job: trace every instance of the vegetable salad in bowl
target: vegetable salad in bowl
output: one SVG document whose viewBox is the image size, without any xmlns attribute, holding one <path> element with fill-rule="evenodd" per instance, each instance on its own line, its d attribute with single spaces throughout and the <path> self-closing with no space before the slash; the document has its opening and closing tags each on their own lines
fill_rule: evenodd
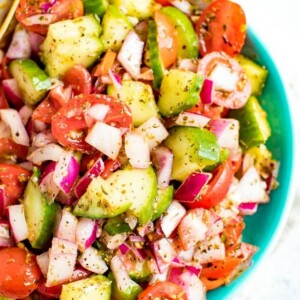
<svg viewBox="0 0 300 300">
<path fill-rule="evenodd" d="M 253 255 L 260 249 L 243 240 L 244 216 L 255 214 L 259 206 L 269 202 L 271 191 L 278 186 L 277 177 L 279 165 L 266 145 L 271 132 L 267 116 L 260 102 L 268 73 L 267 69 L 241 53 L 246 39 L 247 29 L 244 11 L 237 3 L 227 0 L 204 1 L 170 0 L 75 0 L 21 0 L 15 15 L 17 26 L 1 52 L 0 127 L 0 296 L 15 299 L 84 299 L 117 300 L 176 299 L 180 300 L 205 299 L 208 291 L 230 283 L 251 265 Z"/>
</svg>

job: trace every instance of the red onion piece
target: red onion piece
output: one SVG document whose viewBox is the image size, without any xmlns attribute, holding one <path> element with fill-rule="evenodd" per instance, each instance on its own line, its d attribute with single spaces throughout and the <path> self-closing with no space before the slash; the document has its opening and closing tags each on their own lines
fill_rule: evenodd
<svg viewBox="0 0 300 300">
<path fill-rule="evenodd" d="M 175 199 L 183 203 L 192 202 L 197 201 L 199 198 L 202 190 L 206 185 L 208 183 L 212 176 L 213 175 L 209 173 L 205 173 L 195 172 L 190 175 L 180 186 L 177 190 L 174 195 L 174 199 Z"/>
<path fill-rule="evenodd" d="M 49 25 L 53 23 L 57 20 L 57 16 L 54 14 L 46 13 L 48 14 L 36 14 L 29 17 L 27 17 L 22 20 L 23 24 L 27 26 L 40 25 Z"/>
<path fill-rule="evenodd" d="M 84 251 L 93 244 L 97 237 L 97 221 L 86 218 L 81 218 L 78 223 L 76 229 L 76 242 L 78 245 L 79 250 L 83 252 Z"/>
<path fill-rule="evenodd" d="M 28 122 L 33 112 L 33 110 L 27 106 L 25 105 L 19 110 L 19 114 L 21 118 L 23 124 L 25 127 Z"/>
<path fill-rule="evenodd" d="M 112 236 L 113 235 L 109 235 L 106 231 L 103 231 L 101 234 L 100 239 L 106 246 L 107 248 L 111 250 L 115 250 L 118 249 L 121 244 L 124 243 L 128 236 L 128 234 L 126 233 L 117 234 Z"/>
<path fill-rule="evenodd" d="M 88 126 L 90 122 L 91 124 L 91 120 L 89 119 L 92 119 L 93 123 L 96 121 L 103 121 L 105 117 L 110 109 L 108 105 L 102 104 L 95 104 L 88 108 L 84 115 L 86 123 L 87 122 Z M 92 123 L 91 125 L 93 125 Z"/>
<path fill-rule="evenodd" d="M 79 174 L 79 164 L 71 152 L 64 152 L 60 158 L 55 168 L 53 175 L 53 179 L 56 184 L 65 194 L 69 194 Z"/>
<path fill-rule="evenodd" d="M 63 209 L 62 214 L 62 215 L 56 234 L 55 234 L 57 238 L 64 239 L 75 243 L 76 241 L 76 230 L 78 223 L 78 219 L 71 213 L 65 209 Z"/>
<path fill-rule="evenodd" d="M 27 158 L 30 161 L 37 165 L 41 165 L 44 162 L 50 160 L 54 161 L 58 161 L 61 156 L 63 155 L 64 151 L 64 149 L 60 146 L 56 144 L 52 143 L 37 149 L 30 154 Z"/>
<path fill-rule="evenodd" d="M 238 208 L 242 215 L 252 215 L 257 212 L 258 205 L 259 204 L 251 202 L 253 203 L 241 203 Z"/>
<path fill-rule="evenodd" d="M 6 205 L 6 197 L 5 193 L 4 186 L 0 185 L 0 217 L 5 213 Z"/>
<path fill-rule="evenodd" d="M 189 112 L 181 112 L 175 121 L 175 124 L 182 126 L 187 126 L 203 128 L 204 127 L 209 123 L 210 119 L 210 118 L 207 117 L 200 114 L 193 113 Z"/>
<path fill-rule="evenodd" d="M 27 224 L 25 219 L 24 208 L 22 204 L 18 205 L 9 206 L 8 208 L 8 212 L 10 225 L 13 236 L 16 242 L 19 242 L 27 239 L 28 237 L 28 231 Z"/>
<path fill-rule="evenodd" d="M 198 60 L 196 59 L 180 59 L 178 63 L 178 69 L 186 71 L 194 72 L 195 73 L 197 72 L 198 64 Z"/>
<path fill-rule="evenodd" d="M 124 242 L 119 246 L 119 249 L 122 255 L 126 255 L 130 250 L 130 246 Z"/>
<path fill-rule="evenodd" d="M 0 225 L 0 248 L 4 248 L 13 246 L 14 244 L 14 242 L 11 236 L 10 237 L 9 226 L 6 222 L 1 222 Z"/>
<path fill-rule="evenodd" d="M 168 186 L 170 182 L 172 169 L 173 161 L 173 154 L 170 149 L 169 149 L 165 147 L 158 147 L 153 151 L 152 156 L 152 160 L 154 165 L 156 169 L 157 180 L 158 182 L 158 187 L 163 189 L 168 187 Z"/>
<path fill-rule="evenodd" d="M 42 6 L 41 6 L 44 13 L 48 13 L 50 9 L 56 2 L 56 0 L 51 0 L 46 3 L 43 3 Z"/>
<path fill-rule="evenodd" d="M 80 198 L 86 191 L 88 186 L 93 179 L 94 178 L 98 177 L 103 171 L 104 169 L 104 163 L 102 159 L 100 157 L 87 172 L 79 179 L 74 188 L 74 195 L 78 198 Z"/>
<path fill-rule="evenodd" d="M 141 243 L 141 242 L 145 242 L 145 238 L 138 235 L 130 235 L 129 238 L 130 241 L 134 243 L 136 242 Z"/>
<path fill-rule="evenodd" d="M 122 87 L 122 82 L 120 77 L 110 69 L 108 71 L 108 76 L 111 82 L 117 90 L 121 89 Z"/>
<path fill-rule="evenodd" d="M 36 256 L 36 260 L 39 267 L 43 275 L 46 277 L 47 275 L 48 270 L 49 266 L 49 252 L 47 251 L 41 254 Z"/>
<path fill-rule="evenodd" d="M 204 79 L 204 80 L 201 92 L 200 93 L 200 97 L 203 104 L 212 104 L 212 100 L 213 86 L 213 81 L 209 79 Z"/>
<path fill-rule="evenodd" d="M 2 81 L 3 87 L 6 95 L 8 99 L 13 105 L 15 107 L 18 109 L 25 105 L 24 104 L 20 90 L 17 83 L 16 79 L 12 78 L 13 79 L 6 79 Z"/>
<path fill-rule="evenodd" d="M 28 34 L 29 41 L 31 49 L 34 55 L 39 55 L 40 49 L 41 44 L 44 42 L 45 38 L 45 37 L 39 34 L 35 33 L 31 31 L 29 31 Z"/>
<path fill-rule="evenodd" d="M 56 141 L 56 140 L 52 134 L 50 130 L 46 130 L 48 131 L 40 132 L 33 137 L 32 146 L 37 147 L 43 147 L 49 144 L 57 142 Z"/>
</svg>

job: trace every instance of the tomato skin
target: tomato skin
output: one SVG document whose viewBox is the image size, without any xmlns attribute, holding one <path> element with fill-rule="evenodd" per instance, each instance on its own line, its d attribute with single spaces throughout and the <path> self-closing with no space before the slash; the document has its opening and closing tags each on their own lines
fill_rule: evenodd
<svg viewBox="0 0 300 300">
<path fill-rule="evenodd" d="M 189 202 L 185 204 L 190 208 L 202 208 L 209 209 L 215 206 L 223 200 L 226 195 L 228 191 L 234 175 L 231 163 L 227 160 L 215 170 L 215 174 L 210 183 L 208 184 L 208 188 L 205 194 L 201 196 L 199 201 Z"/>
<path fill-rule="evenodd" d="M 107 179 L 112 173 L 121 167 L 121 163 L 117 160 L 107 159 L 104 163 L 104 169 L 102 173 L 100 175 L 103 179 Z"/>
<path fill-rule="evenodd" d="M 57 140 L 64 146 L 72 149 L 81 151 L 85 153 L 91 153 L 96 150 L 92 146 L 85 142 L 85 138 L 89 127 L 84 116 L 85 111 L 94 104 L 105 104 L 110 106 L 110 109 L 103 121 L 107 124 L 115 126 L 119 128 L 130 129 L 132 125 L 132 117 L 129 108 L 124 104 L 109 96 L 97 94 L 92 94 L 88 95 L 80 95 L 70 99 L 68 103 L 59 109 L 59 110 L 52 118 L 52 133 Z"/>
<path fill-rule="evenodd" d="M 167 0 L 156 0 L 154 1 L 164 6 L 166 6 L 170 5 L 170 2 Z"/>
<path fill-rule="evenodd" d="M 199 37 L 200 49 L 200 54 L 203 56 L 214 51 L 223 51 L 229 55 L 232 56 L 240 52 L 245 42 L 246 36 L 246 19 L 245 14 L 241 6 L 228 0 L 216 0 L 207 6 L 201 15 L 196 25 L 196 31 Z"/>
<path fill-rule="evenodd" d="M 202 282 L 206 288 L 207 291 L 215 289 L 225 284 L 226 279 L 224 278 L 214 279 L 212 280 L 205 277 L 200 276 L 200 278 Z"/>
<path fill-rule="evenodd" d="M 37 288 L 39 280 L 41 276 L 40 270 L 36 262 L 35 255 L 31 253 L 24 249 L 14 247 L 12 248 L 6 248 L 0 250 L 0 259 L 1 263 L 0 274 L 0 295 L 11 298 L 23 298 L 28 296 Z"/>
<path fill-rule="evenodd" d="M 0 157 L 4 157 L 10 155 L 15 155 L 18 159 L 25 160 L 28 152 L 28 147 L 23 145 L 17 144 L 11 139 L 9 138 L 0 138 Z"/>
<path fill-rule="evenodd" d="M 229 252 L 234 249 L 239 242 L 239 239 L 245 227 L 245 224 L 242 218 L 243 217 L 240 217 L 236 219 L 231 219 L 228 223 L 224 225 L 224 229 L 223 233 L 225 237 L 225 245 L 227 252 Z"/>
<path fill-rule="evenodd" d="M 169 282 L 158 282 L 154 284 L 149 286 L 138 296 L 138 300 L 150 300 L 154 299 L 161 300 L 170 300 L 174 299 L 181 300 L 187 300 L 187 296 L 185 291 L 179 286 L 173 283 Z"/>
</svg>

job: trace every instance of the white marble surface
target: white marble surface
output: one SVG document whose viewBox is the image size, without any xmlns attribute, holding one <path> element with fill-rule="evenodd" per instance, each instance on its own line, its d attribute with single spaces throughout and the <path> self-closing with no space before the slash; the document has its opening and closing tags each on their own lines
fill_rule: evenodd
<svg viewBox="0 0 300 300">
<path fill-rule="evenodd" d="M 299 133 L 300 123 L 299 113 L 300 89 L 300 0 L 235 0 L 242 5 L 246 12 L 248 23 L 255 32 L 267 47 L 271 55 L 275 61 L 284 80 L 296 118 L 296 135 L 300 137 Z M 234 300 L 296 300 L 300 299 L 300 188 L 296 188 L 296 195 L 286 224 L 279 241 L 273 251 L 264 259 L 256 270 L 245 283 L 235 296 Z M 299 167 L 295 177 L 300 178 Z"/>
</svg>

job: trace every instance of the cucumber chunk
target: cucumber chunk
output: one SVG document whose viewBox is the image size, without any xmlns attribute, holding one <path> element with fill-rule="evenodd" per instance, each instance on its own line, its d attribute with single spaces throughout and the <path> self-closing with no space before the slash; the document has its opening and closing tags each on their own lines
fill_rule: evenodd
<svg viewBox="0 0 300 300">
<path fill-rule="evenodd" d="M 128 33 L 132 28 L 132 26 L 126 15 L 122 13 L 119 9 L 112 5 L 110 5 L 107 10 L 102 20 L 103 34 L 101 37 L 102 40 L 106 49 L 110 49 L 116 52 L 119 51 L 125 38 Z"/>
<path fill-rule="evenodd" d="M 240 109 L 230 111 L 229 117 L 237 119 L 240 123 L 240 132 L 239 130 L 240 144 L 243 149 L 249 149 L 253 147 L 258 146 L 265 143 L 271 134 L 270 126 L 267 119 L 267 115 L 259 103 L 258 99 L 252 95 L 248 100 L 245 106 Z"/>
<path fill-rule="evenodd" d="M 72 299 L 81 300 L 111 300 L 111 286 L 112 282 L 104 276 L 100 275 L 90 276 L 89 278 L 66 284 L 64 284 L 62 288 L 62 292 L 60 296 L 60 300 L 68 300 Z"/>
<path fill-rule="evenodd" d="M 172 179 L 180 181 L 184 181 L 189 175 L 196 171 L 202 170 L 206 167 L 218 163 L 220 159 L 220 148 L 218 145 L 217 140 L 215 135 L 206 129 L 191 127 L 178 126 L 170 129 L 168 138 L 163 143 L 172 151 L 174 156 L 172 172 Z"/>
<path fill-rule="evenodd" d="M 15 60 L 10 63 L 9 68 L 12 75 L 16 80 L 21 93 L 23 99 L 26 105 L 30 106 L 36 104 L 44 98 L 48 90 L 51 85 L 50 79 L 44 71 L 40 69 L 38 65 L 32 60 L 28 59 L 18 59 L 20 60 Z"/>
<path fill-rule="evenodd" d="M 183 110 L 189 109 L 196 105 L 199 101 L 199 94 L 201 90 L 203 81 L 203 77 L 202 76 L 189 71 L 185 71 L 176 69 L 172 69 L 163 77 L 161 85 L 160 96 L 158 102 L 158 107 L 160 112 L 162 116 L 167 117 L 173 116 L 179 114 Z"/>
<path fill-rule="evenodd" d="M 122 89 L 117 89 L 112 85 L 109 86 L 107 91 L 109 96 L 113 96 L 122 101 L 128 105 L 132 113 L 133 121 L 134 126 L 139 126 L 145 122 L 152 117 L 158 115 L 158 111 L 152 89 L 150 85 L 142 83 L 137 81 L 128 80 L 122 82 Z"/>
<path fill-rule="evenodd" d="M 177 32 L 178 52 L 178 56 L 181 58 L 198 58 L 199 54 L 199 48 L 198 37 L 189 18 L 177 8 L 169 6 L 162 8 L 162 13 L 168 17 L 172 22 Z"/>
<path fill-rule="evenodd" d="M 169 206 L 173 199 L 174 187 L 172 186 L 168 186 L 167 188 L 158 190 L 158 194 L 154 201 L 153 206 L 153 214 L 151 220 L 152 221 L 154 221 L 160 217 L 165 211 Z"/>
<path fill-rule="evenodd" d="M 100 18 L 102 18 L 105 13 L 108 6 L 109 5 L 108 0 L 83 0 L 84 10 L 85 15 L 91 14 L 95 14 Z"/>
<path fill-rule="evenodd" d="M 49 204 L 44 196 L 40 190 L 38 184 L 38 179 L 39 175 L 37 170 L 35 170 L 26 187 L 23 201 L 25 217 L 28 228 L 28 238 L 30 243 L 33 248 L 38 249 L 42 249 L 50 239 L 52 235 L 52 232 L 56 218 L 58 207 L 55 203 Z"/>
<path fill-rule="evenodd" d="M 114 235 L 123 233 L 127 232 L 131 232 L 132 230 L 129 226 L 121 217 L 122 216 L 116 216 L 116 217 L 108 219 L 107 223 L 105 224 L 104 228 L 109 235 Z"/>
<path fill-rule="evenodd" d="M 256 96 L 260 96 L 263 90 L 268 74 L 268 70 L 264 67 L 259 65 L 250 59 L 242 55 L 237 55 L 235 58 L 243 68 L 245 71 L 250 81 L 252 89 L 252 95 Z"/>
</svg>

